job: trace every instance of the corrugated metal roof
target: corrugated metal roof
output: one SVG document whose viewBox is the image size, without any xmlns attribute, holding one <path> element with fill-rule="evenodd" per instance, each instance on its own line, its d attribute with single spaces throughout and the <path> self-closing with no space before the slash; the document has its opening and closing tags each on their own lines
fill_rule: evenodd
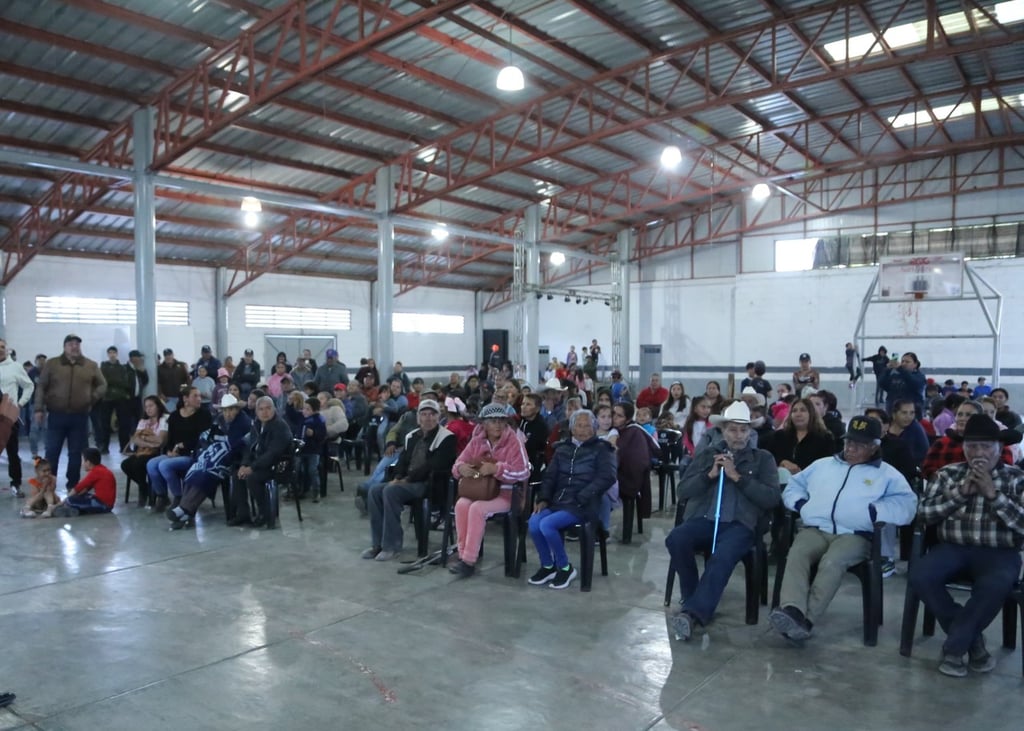
<svg viewBox="0 0 1024 731">
<path fill-rule="evenodd" d="M 240 195 L 214 196 L 157 189 L 158 255 L 161 259 L 224 264 L 267 236 L 276 251 L 293 251 L 276 269 L 374 279 L 377 231 L 371 222 L 356 220 L 320 242 L 301 237 L 296 251 L 290 231 L 318 231 L 310 215 L 266 205 L 256 230 L 243 223 L 237 200 L 250 187 L 333 201 L 361 175 L 371 181 L 381 165 L 418 153 L 411 176 L 398 179 L 402 212 L 488 231 L 506 227 L 526 206 L 554 197 L 555 210 L 541 214 L 559 227 L 558 240 L 575 247 L 606 240 L 619 226 L 685 214 L 715 197 L 740 194 L 763 177 L 824 174 L 824 168 L 857 162 L 861 153 L 913 155 L 917 147 L 972 141 L 979 128 L 972 116 L 947 122 L 944 129 L 886 129 L 888 117 L 927 106 L 905 102 L 923 93 L 932 107 L 959 102 L 966 82 L 980 99 L 999 92 L 1019 106 L 1024 45 L 984 25 L 985 50 L 935 52 L 908 65 L 877 68 L 876 57 L 828 72 L 824 42 L 923 19 L 928 6 L 940 16 L 964 12 L 959 0 L 923 4 L 886 0 L 828 7 L 811 0 L 786 0 L 773 6 L 737 0 L 694 0 L 681 6 L 661 0 L 607 0 L 583 5 L 557 0 L 492 0 L 435 17 L 294 86 L 178 154 L 169 169 L 201 179 L 234 182 Z M 230 3 L 198 0 L 176 3 L 124 0 L 107 4 L 68 4 L 54 0 L 8 0 L 0 10 L 0 147 L 74 158 L 97 145 L 115 125 L 130 119 L 139 99 L 156 99 L 179 73 L 191 69 L 288 0 Z M 486 289 L 509 277 L 510 251 L 467 263 L 473 247 L 437 244 L 429 234 L 398 228 L 395 254 L 403 283 L 443 275 L 444 285 Z M 105 193 L 53 237 L 48 247 L 88 255 L 129 256 L 132 250 L 132 191 L 122 184 Z M 34 171 L 23 176 L 0 159 L 0 242 L 50 187 L 54 174 Z M 519 93 L 495 90 L 496 69 L 510 58 L 525 70 L 530 85 Z M 986 128 L 1006 141 L 1024 135 L 1021 116 L 986 110 Z M 243 61 L 236 84 L 243 85 L 250 70 L 262 73 L 276 49 L 278 35 L 264 33 L 254 44 L 262 55 L 251 70 Z M 655 168 L 663 145 L 680 145 L 687 161 L 673 174 Z M 359 29 L 356 12 L 339 12 L 332 34 L 350 43 Z M 431 11 L 430 5 L 410 0 L 386 6 L 390 18 Z M 333 2 L 303 5 L 311 28 L 331 17 Z M 448 139 L 460 156 L 431 165 L 431 143 Z M 281 46 L 281 59 L 298 63 L 298 41 L 292 33 Z M 634 64 L 671 49 L 700 49 L 637 68 Z M 198 102 L 181 89 L 173 98 L 177 110 Z M 190 133 L 202 130 L 202 118 L 192 114 L 183 127 Z M 222 57 L 216 83 L 224 85 L 231 67 Z M 966 30 L 951 40 L 961 48 L 975 38 Z M 924 50 L 912 47 L 896 50 L 897 62 Z M 809 54 L 804 38 L 819 39 Z M 779 16 L 775 38 L 767 28 Z M 686 186 L 671 176 L 689 176 Z"/>
</svg>

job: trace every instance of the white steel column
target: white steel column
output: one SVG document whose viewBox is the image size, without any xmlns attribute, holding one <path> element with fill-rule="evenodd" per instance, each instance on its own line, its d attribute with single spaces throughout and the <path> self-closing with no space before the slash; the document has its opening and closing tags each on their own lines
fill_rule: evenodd
<svg viewBox="0 0 1024 731">
<path fill-rule="evenodd" d="M 156 394 L 157 334 L 156 322 L 155 271 L 155 210 L 153 177 L 149 169 L 154 149 L 154 134 L 153 129 L 154 109 L 144 108 L 133 113 L 134 206 L 135 282 L 137 347 L 144 355 L 149 382 L 145 390 L 145 395 Z"/>
<path fill-rule="evenodd" d="M 222 361 L 229 353 L 228 333 L 228 318 L 227 311 L 228 303 L 225 296 L 227 272 L 226 267 L 217 267 L 215 275 L 215 339 L 214 346 L 216 356 Z"/>
<path fill-rule="evenodd" d="M 539 359 L 539 302 L 538 297 L 540 285 L 540 208 L 535 204 L 528 207 L 525 212 L 524 231 L 525 255 L 525 280 L 526 284 L 524 298 L 522 303 L 524 332 L 521 360 L 525 367 L 524 374 L 526 381 L 535 387 L 540 384 Z"/>
<path fill-rule="evenodd" d="M 391 214 L 394 201 L 393 170 L 389 165 L 378 170 L 376 177 L 376 209 L 378 216 L 378 272 L 375 290 L 375 310 L 372 327 L 372 339 L 375 349 L 375 358 L 379 369 L 386 373 L 390 373 L 394 360 L 394 342 L 392 328 L 392 321 L 394 294 L 394 228 Z"/>
<path fill-rule="evenodd" d="M 630 381 L 630 359 L 631 349 L 629 328 L 630 324 L 630 260 L 632 244 L 632 233 L 629 228 L 619 232 L 617 238 L 618 247 L 617 256 L 612 265 L 612 290 L 617 297 L 613 296 L 611 304 L 612 324 L 612 350 L 611 365 L 622 370 L 624 380 Z"/>
</svg>

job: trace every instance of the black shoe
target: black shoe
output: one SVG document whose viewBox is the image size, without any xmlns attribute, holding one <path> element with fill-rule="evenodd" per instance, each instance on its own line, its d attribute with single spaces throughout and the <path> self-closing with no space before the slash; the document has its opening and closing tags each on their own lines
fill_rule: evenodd
<svg viewBox="0 0 1024 731">
<path fill-rule="evenodd" d="M 241 526 L 252 525 L 253 523 L 251 519 L 246 517 L 235 517 L 228 521 L 227 525 L 231 527 L 236 527 Z"/>
<path fill-rule="evenodd" d="M 449 572 L 456 575 L 461 578 L 469 578 L 474 574 L 475 570 L 474 566 L 463 561 L 459 560 L 448 568 Z"/>
<path fill-rule="evenodd" d="M 183 518 L 174 520 L 170 525 L 170 530 L 181 530 L 181 529 L 194 527 L 194 520 L 189 516 L 187 515 Z"/>
<path fill-rule="evenodd" d="M 321 498 L 321 497 L 318 492 L 313 494 L 312 501 L 314 503 L 319 503 Z"/>
<path fill-rule="evenodd" d="M 565 540 L 570 541 L 579 541 L 581 532 L 579 528 L 574 525 L 566 530 L 565 535 Z"/>
<path fill-rule="evenodd" d="M 563 569 L 558 569 L 555 577 L 549 585 L 549 588 L 556 589 L 565 589 L 569 587 L 572 582 L 577 576 L 577 572 L 571 564 Z"/>
<path fill-rule="evenodd" d="M 783 608 L 776 608 L 769 614 L 769 621 L 772 627 L 783 636 L 795 642 L 801 642 L 810 638 L 812 625 L 806 618 L 802 611 L 791 605 Z"/>
<path fill-rule="evenodd" d="M 271 520 L 265 522 L 265 529 L 268 530 L 273 530 L 277 528 L 275 521 Z"/>
<path fill-rule="evenodd" d="M 554 580 L 558 573 L 554 566 L 548 567 L 541 566 L 527 581 L 532 585 L 544 585 Z"/>
<path fill-rule="evenodd" d="M 172 506 L 165 511 L 165 515 L 169 521 L 173 522 L 177 522 L 180 518 L 174 510 L 174 507 Z"/>
</svg>

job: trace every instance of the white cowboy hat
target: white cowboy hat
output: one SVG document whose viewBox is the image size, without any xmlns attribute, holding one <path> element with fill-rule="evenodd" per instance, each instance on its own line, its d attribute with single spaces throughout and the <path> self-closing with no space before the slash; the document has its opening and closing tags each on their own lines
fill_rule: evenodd
<svg viewBox="0 0 1024 731">
<path fill-rule="evenodd" d="M 750 424 L 750 409 L 744 401 L 736 401 L 726 408 L 722 414 L 718 415 L 711 415 L 709 419 L 713 425 L 719 426 L 729 422 L 744 424 Z"/>
<path fill-rule="evenodd" d="M 222 398 L 219 404 L 220 408 L 230 408 L 239 406 L 239 402 L 236 397 L 229 393 L 225 393 Z"/>
<path fill-rule="evenodd" d="M 559 379 L 553 377 L 546 382 L 544 386 L 544 390 L 566 391 L 566 388 L 562 387 L 561 383 Z"/>
</svg>

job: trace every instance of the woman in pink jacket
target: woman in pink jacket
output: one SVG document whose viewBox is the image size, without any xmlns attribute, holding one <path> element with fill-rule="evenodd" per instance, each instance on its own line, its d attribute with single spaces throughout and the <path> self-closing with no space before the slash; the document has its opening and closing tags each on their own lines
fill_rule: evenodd
<svg viewBox="0 0 1024 731">
<path fill-rule="evenodd" d="M 526 454 L 522 433 L 510 425 L 505 407 L 497 404 L 488 404 L 479 413 L 480 423 L 475 428 L 469 442 L 454 464 L 453 474 L 456 478 L 493 475 L 502 487 L 495 499 L 473 501 L 462 496 L 455 504 L 455 517 L 459 560 L 448 569 L 463 578 L 467 578 L 475 572 L 475 564 L 479 555 L 488 516 L 507 512 L 511 509 L 512 483 L 529 479 L 530 464 Z"/>
</svg>

